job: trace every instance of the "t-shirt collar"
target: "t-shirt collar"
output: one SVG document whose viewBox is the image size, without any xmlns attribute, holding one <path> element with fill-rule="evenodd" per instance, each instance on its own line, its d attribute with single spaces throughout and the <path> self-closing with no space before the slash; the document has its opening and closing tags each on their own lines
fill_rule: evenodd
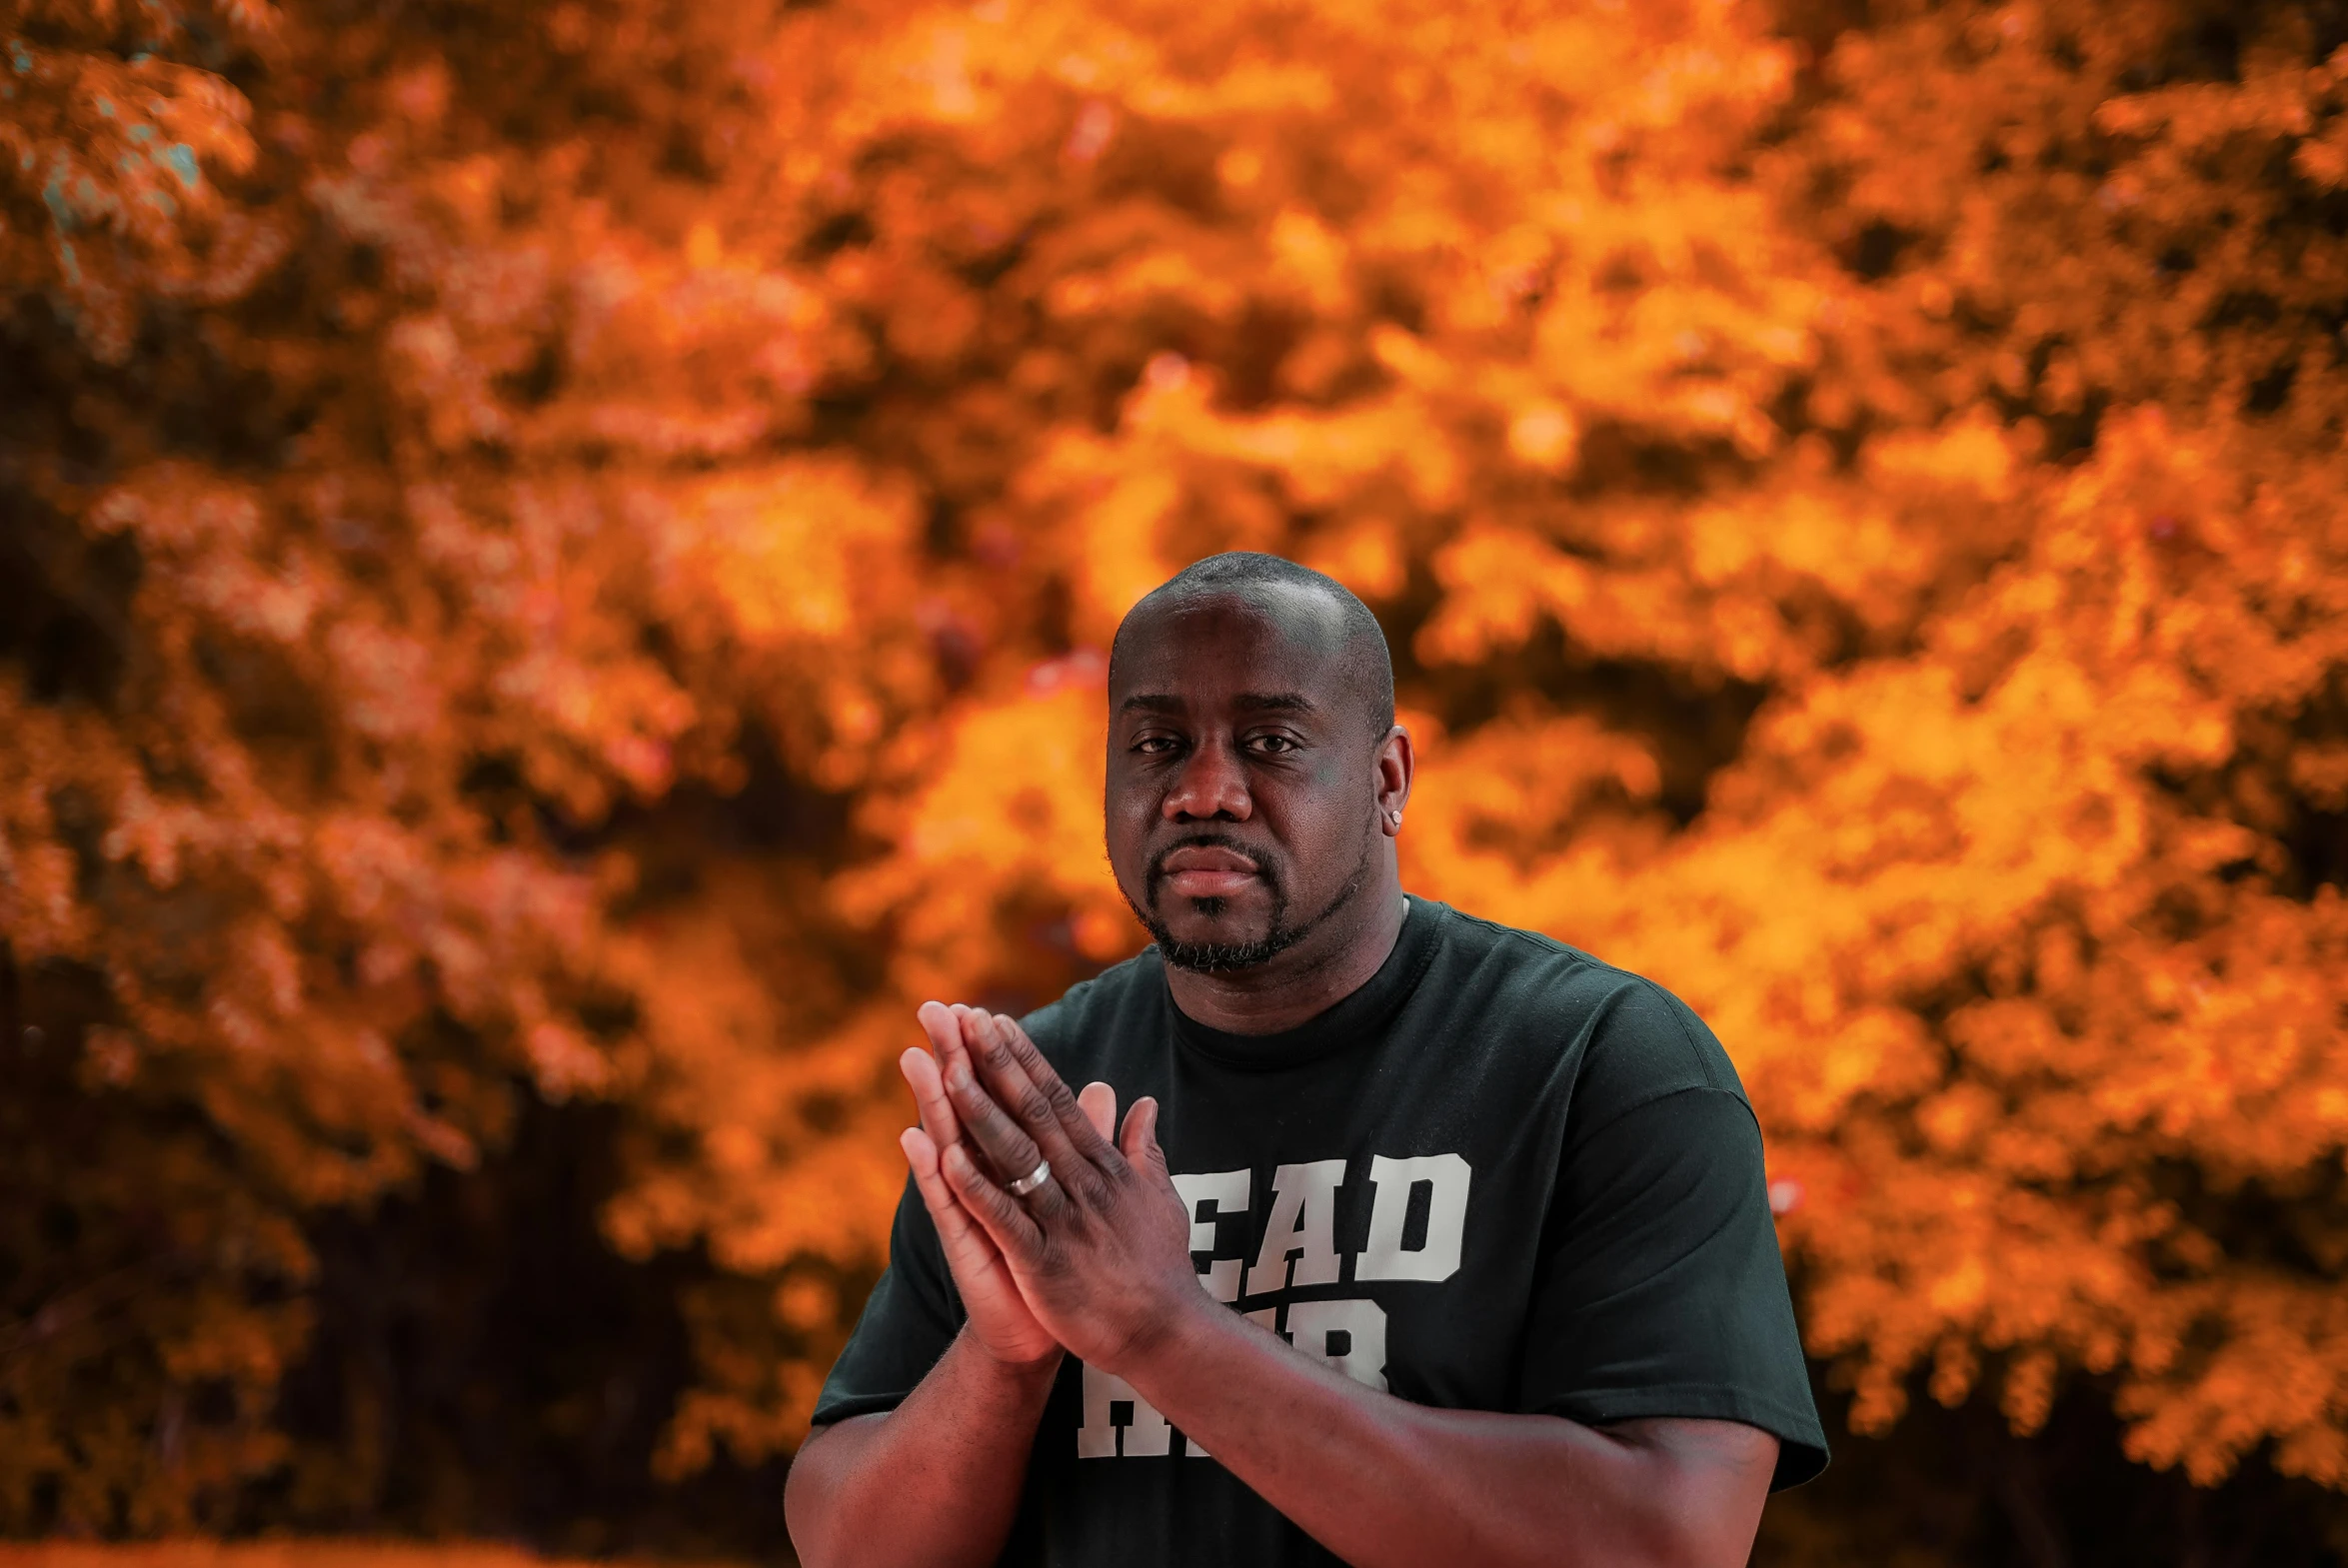
<svg viewBox="0 0 2348 1568">
<path fill-rule="evenodd" d="M 1364 1041 L 1382 1030 L 1419 982 L 1438 946 L 1447 906 L 1414 895 L 1407 900 L 1404 923 L 1389 954 L 1366 982 L 1321 1012 L 1293 1028 L 1266 1034 L 1240 1034 L 1213 1028 L 1186 1016 L 1174 1002 L 1170 987 L 1166 993 L 1167 1007 L 1176 1041 L 1223 1066 L 1268 1069 L 1300 1065 Z"/>
</svg>

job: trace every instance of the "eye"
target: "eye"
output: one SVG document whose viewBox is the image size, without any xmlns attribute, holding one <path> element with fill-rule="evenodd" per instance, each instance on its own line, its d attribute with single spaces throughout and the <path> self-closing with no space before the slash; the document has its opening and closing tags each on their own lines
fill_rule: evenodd
<svg viewBox="0 0 2348 1568">
<path fill-rule="evenodd" d="M 1268 734 L 1252 738 L 1248 744 L 1257 751 L 1272 755 L 1279 755 L 1299 749 L 1297 743 L 1291 738 L 1276 734 Z"/>
<path fill-rule="evenodd" d="M 1144 755 L 1156 756 L 1169 754 L 1178 748 L 1178 742 L 1172 737 L 1162 736 L 1147 736 L 1135 743 L 1133 750 Z"/>
</svg>

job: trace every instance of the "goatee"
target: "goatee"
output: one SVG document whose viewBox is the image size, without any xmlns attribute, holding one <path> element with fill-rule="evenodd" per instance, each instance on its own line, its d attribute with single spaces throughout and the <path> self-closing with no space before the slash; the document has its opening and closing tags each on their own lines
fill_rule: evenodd
<svg viewBox="0 0 2348 1568">
<path fill-rule="evenodd" d="M 1271 894 L 1271 907 L 1265 935 L 1247 942 L 1195 942 L 1176 939 L 1163 919 L 1129 897 L 1128 903 L 1153 938 L 1166 964 L 1197 973 L 1224 973 L 1254 967 L 1300 942 L 1344 907 L 1367 882 L 1373 855 L 1367 849 L 1347 881 L 1320 911 L 1294 925 L 1287 922 L 1287 898 L 1279 879 L 1269 874 L 1264 875 Z M 1222 913 L 1226 902 L 1218 896 L 1190 899 L 1194 912 L 1209 919 Z M 1152 899 L 1155 903 L 1157 876 L 1150 877 Z"/>
</svg>

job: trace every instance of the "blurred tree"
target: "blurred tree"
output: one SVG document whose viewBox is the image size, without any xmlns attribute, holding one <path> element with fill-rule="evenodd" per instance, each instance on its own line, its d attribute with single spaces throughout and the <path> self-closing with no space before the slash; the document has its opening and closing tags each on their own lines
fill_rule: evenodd
<svg viewBox="0 0 2348 1568">
<path fill-rule="evenodd" d="M 857 1300 L 898 1182 L 890 1060 L 926 994 L 1034 1003 L 1138 941 L 1098 855 L 1100 650 L 1137 593 L 1211 549 L 1275 548 L 1344 577 L 1385 616 L 1429 767 L 1404 844 L 1412 885 L 1655 973 L 1713 1019 L 1761 1106 L 1812 1344 L 1862 1432 L 1904 1425 L 1854 1467 L 1931 1514 L 1933 1457 L 1957 1441 L 2000 1526 L 1946 1532 L 1944 1560 L 2134 1560 L 2088 1509 L 2125 1493 L 2183 1555 L 2281 1498 L 2270 1561 L 2318 1550 L 2348 1478 L 2348 531 L 2339 509 L 2348 279 L 2348 19 L 2329 4 L 1540 2 L 1089 7 L 1050 0 L 719 8 L 575 0 L 522 15 L 422 6 L 15 7 L 0 183 L 11 438 L 0 458 L 0 905 L 15 1061 L 0 1240 L 0 1528 L 125 1530 L 390 1517 L 398 1485 L 352 1460 L 367 1405 L 342 1239 L 443 1184 L 537 1191 L 498 1151 L 552 1105 L 598 1130 L 544 1157 L 609 1161 L 564 1199 L 648 1269 L 699 1369 L 658 1448 L 664 1477 L 786 1451 Z M 1888 1510 L 1829 1483 L 1771 1538 L 1780 1561 L 1883 1555 Z M 464 1302 L 496 1269 L 456 1243 L 403 1254 Z M 510 1386 L 479 1397 L 551 1408 L 574 1393 Z"/>
<path fill-rule="evenodd" d="M 401 1390 L 353 1386 L 332 1439 L 290 1446 L 276 1393 L 320 1306 L 320 1238 L 433 1167 L 472 1171 L 534 1104 L 598 1099 L 638 1112 L 606 1138 L 659 1152 L 681 1139 L 721 1188 L 748 1141 L 796 1137 L 802 1100 L 841 1076 L 868 1092 L 869 1063 L 813 1047 L 857 966 L 826 954 L 816 880 L 840 843 L 706 807 L 781 746 L 803 783 L 764 791 L 767 817 L 851 783 L 877 736 L 935 688 L 904 586 L 920 536 L 911 487 L 878 467 L 796 438 L 831 330 L 819 295 L 717 239 L 704 213 L 757 210 L 774 144 L 718 156 L 764 110 L 743 76 L 772 44 L 772 18 L 680 6 L 500 17 L 454 7 L 188 10 L 35 5 L 10 11 L 6 181 L 9 413 L 0 604 L 0 923 L 12 982 L 0 1253 L 0 1521 L 10 1528 L 152 1531 L 234 1523 L 265 1476 L 293 1518 L 368 1519 Z M 863 1240 L 879 1197 L 846 1180 L 839 1208 L 726 1257 L 692 1310 L 719 1313 L 737 1278 L 801 1304 Z M 835 1330 L 799 1305 L 768 1334 L 804 1380 Z M 642 1221 L 612 1233 L 636 1259 L 657 1244 Z M 648 1173 L 632 1214 L 665 1212 Z"/>
</svg>

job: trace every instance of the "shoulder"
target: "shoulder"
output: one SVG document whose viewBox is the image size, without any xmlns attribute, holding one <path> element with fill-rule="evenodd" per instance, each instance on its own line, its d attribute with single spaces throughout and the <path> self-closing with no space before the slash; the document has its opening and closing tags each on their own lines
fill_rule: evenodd
<svg viewBox="0 0 2348 1568">
<path fill-rule="evenodd" d="M 1099 1039 L 1114 1032 L 1110 1025 L 1133 1022 L 1135 1013 L 1161 1007 L 1165 985 L 1162 960 L 1153 946 L 1073 986 L 1059 998 L 1022 1018 L 1022 1025 L 1049 1059 L 1060 1065 L 1079 1042 Z"/>
<path fill-rule="evenodd" d="M 1727 1053 L 1700 1016 L 1658 982 L 1538 932 L 1514 928 L 1453 909 L 1448 911 L 1443 977 L 1455 995 L 1478 997 L 1513 1020 L 1509 1033 L 1527 1032 L 1538 1048 L 1562 1050 L 1576 1060 L 1574 1094 L 1583 1115 L 1618 1112 L 1683 1089 L 1708 1088 L 1744 1095 Z"/>
</svg>

